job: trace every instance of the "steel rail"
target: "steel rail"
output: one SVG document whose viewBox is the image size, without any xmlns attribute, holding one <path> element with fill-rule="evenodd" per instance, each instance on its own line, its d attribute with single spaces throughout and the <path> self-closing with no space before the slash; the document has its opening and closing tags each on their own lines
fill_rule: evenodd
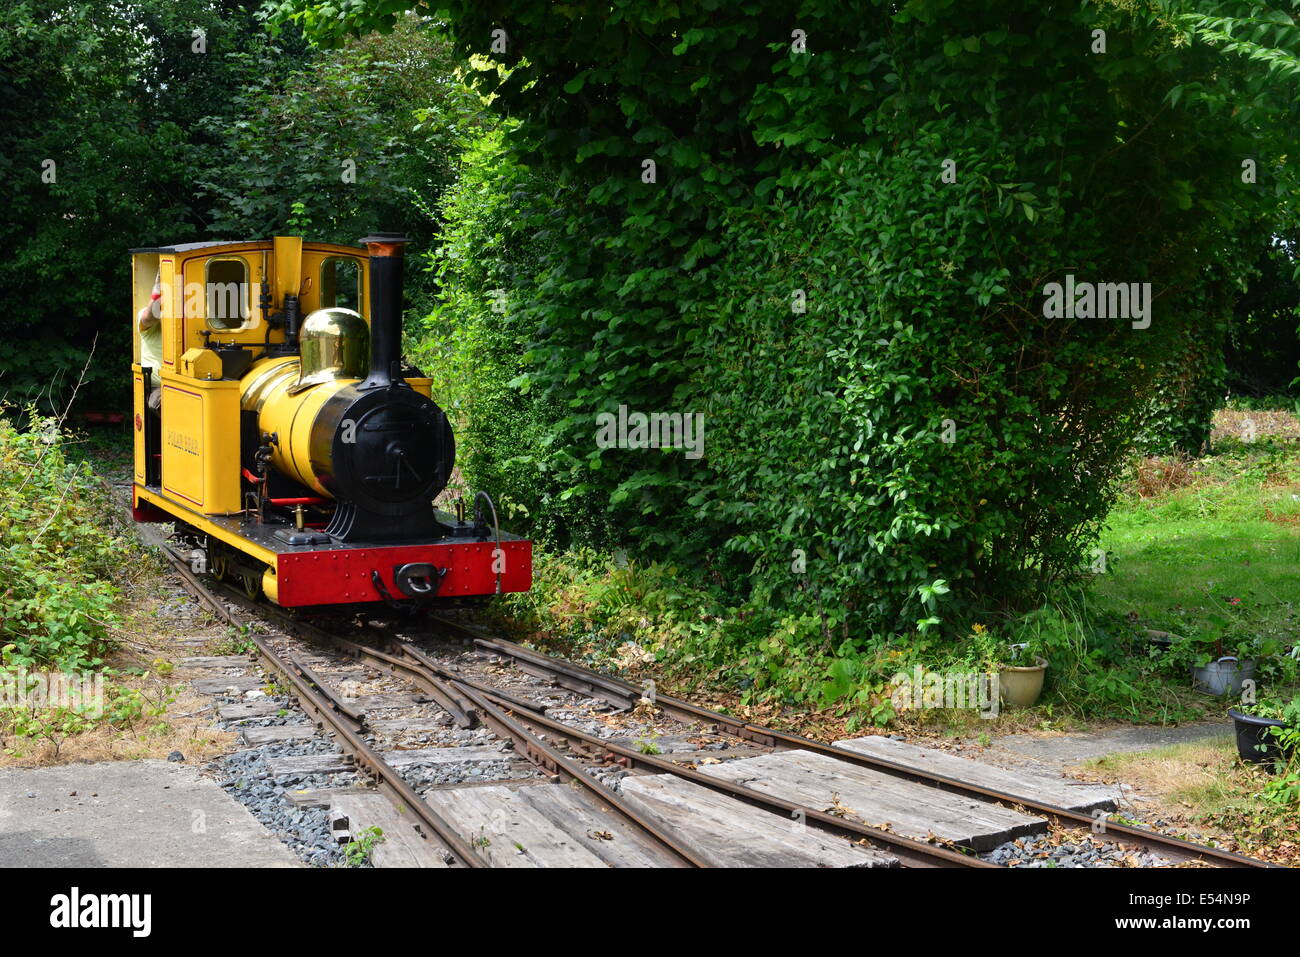
<svg viewBox="0 0 1300 957">
<path fill-rule="evenodd" d="M 300 662 L 287 663 L 263 637 L 250 633 L 250 637 L 262 658 L 289 682 L 300 705 L 319 725 L 333 732 L 358 765 L 368 770 L 376 778 L 377 789 L 401 810 L 408 807 L 430 831 L 434 837 L 424 836 L 438 843 L 460 865 L 473 868 L 487 867 L 486 863 L 474 850 L 401 776 L 360 734 L 361 720 L 315 677 L 310 668 Z M 218 601 L 211 591 L 196 576 L 186 561 L 164 544 L 162 550 L 177 572 L 185 588 L 224 621 L 237 627 L 244 624 Z"/>
<path fill-rule="evenodd" d="M 996 790 L 873 756 L 836 747 L 806 737 L 758 725 L 656 692 L 652 704 L 682 719 L 715 723 L 725 732 L 756 743 L 777 748 L 806 750 L 873 770 L 1013 808 L 1020 808 L 1047 818 L 1059 826 L 1093 829 L 1099 821 L 1088 814 L 1007 792 Z M 1098 837 L 1112 842 L 1132 844 L 1182 860 L 1211 862 L 1224 867 L 1273 867 L 1278 866 L 1246 856 L 1114 822 L 1103 820 Z M 428 621 L 471 637 L 480 648 L 567 675 L 578 673 L 593 683 L 597 678 L 609 692 L 640 693 L 633 684 L 523 647 L 507 640 L 487 637 L 466 626 L 429 615 Z"/>
<path fill-rule="evenodd" d="M 532 673 L 536 677 L 548 678 L 567 690 L 605 701 L 616 708 L 629 709 L 634 708 L 640 693 L 632 694 L 608 681 L 596 680 L 601 676 L 595 675 L 589 677 L 570 671 L 559 671 L 541 666 L 536 666 L 531 672 L 529 663 L 516 660 L 516 666 L 526 673 Z"/>
<path fill-rule="evenodd" d="M 446 699 L 455 702 L 458 697 L 457 707 L 467 716 L 478 722 L 478 717 L 471 702 L 456 693 L 443 679 L 413 668 L 405 661 L 371 646 L 343 638 L 315 625 L 285 616 L 282 611 L 257 604 L 234 591 L 229 596 L 267 618 L 275 619 L 282 630 L 299 635 L 316 642 L 326 644 L 356 659 L 366 658 L 370 665 L 391 675 L 404 677 L 424 687 L 434 701 L 454 714 L 442 700 Z M 468 678 L 454 668 L 447 668 L 461 684 L 483 691 L 489 691 L 508 702 L 511 706 L 531 711 L 546 712 L 546 706 L 509 693 L 486 683 Z M 387 636 L 379 635 L 380 641 L 389 642 Z M 440 694 L 435 694 L 433 689 L 439 689 Z"/>
<path fill-rule="evenodd" d="M 335 714 L 348 720 L 356 730 L 360 730 L 364 724 L 364 714 L 350 707 L 321 680 L 314 670 L 294 654 L 288 653 L 284 657 L 292 668 L 306 681 L 319 690 Z"/>
<path fill-rule="evenodd" d="M 604 804 L 612 808 L 625 820 L 650 836 L 659 845 L 691 867 L 712 867 L 711 863 L 688 844 L 675 832 L 636 810 L 624 798 L 603 782 L 586 773 L 582 767 L 528 731 L 494 703 L 487 695 L 466 685 L 460 685 L 461 691 L 472 699 L 479 708 L 483 720 L 490 725 L 499 736 L 512 740 L 518 748 L 522 748 L 532 761 L 561 775 L 569 781 L 578 783 Z"/>
<path fill-rule="evenodd" d="M 311 636 L 311 640 L 330 644 L 340 651 L 356 658 L 364 654 L 374 655 L 373 663 L 380 671 L 393 667 L 408 668 L 406 663 L 371 646 L 340 637 L 316 625 L 288 615 L 284 609 L 248 598 L 245 594 L 226 583 L 221 583 L 223 597 L 250 612 L 275 621 L 284 632 Z M 547 712 L 547 706 L 520 696 L 465 675 L 457 666 L 447 665 L 446 670 L 457 678 L 459 682 L 482 691 L 490 692 L 496 697 L 504 699 L 510 706 L 543 713 Z M 389 637 L 369 626 L 362 626 L 359 630 L 367 632 L 386 644 L 390 642 Z M 458 705 L 469 716 L 473 716 L 472 708 L 467 700 L 463 699 Z M 434 679 L 434 683 L 443 688 L 455 701 L 455 695 L 443 680 Z M 445 707 L 435 695 L 428 693 L 435 702 Z M 429 680 L 421 674 L 421 680 Z"/>
<path fill-rule="evenodd" d="M 321 638 L 327 636 L 341 643 L 340 649 L 355 658 L 367 657 L 370 666 L 396 677 L 402 677 L 412 681 L 424 689 L 430 698 L 452 716 L 459 727 L 470 728 L 477 724 L 479 719 L 471 703 L 439 678 L 413 670 L 401 659 L 328 634 L 321 629 Z M 293 628 L 316 628 L 309 624 L 296 622 L 286 618 L 284 624 L 286 630 Z"/>
<path fill-rule="evenodd" d="M 460 683 L 481 691 L 490 692 L 496 697 L 504 700 L 513 707 L 522 708 L 529 711 L 544 713 L 548 712 L 548 706 L 511 693 L 463 674 L 459 668 L 450 665 L 447 670 L 454 675 Z"/>
</svg>

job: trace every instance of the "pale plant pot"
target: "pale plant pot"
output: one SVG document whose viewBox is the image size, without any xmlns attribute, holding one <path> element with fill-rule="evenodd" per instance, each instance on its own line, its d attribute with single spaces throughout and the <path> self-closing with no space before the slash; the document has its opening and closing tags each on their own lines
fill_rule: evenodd
<svg viewBox="0 0 1300 957">
<path fill-rule="evenodd" d="M 1003 666 L 999 673 L 999 691 L 1001 700 L 1004 705 L 1014 708 L 1027 708 L 1036 703 L 1042 692 L 1047 662 L 1044 658 L 1036 658 L 1038 664 L 1033 666 Z"/>
</svg>

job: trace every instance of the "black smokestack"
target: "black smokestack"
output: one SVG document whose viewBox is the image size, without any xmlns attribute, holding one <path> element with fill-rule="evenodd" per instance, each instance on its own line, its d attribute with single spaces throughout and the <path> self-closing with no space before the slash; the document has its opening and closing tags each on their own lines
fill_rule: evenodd
<svg viewBox="0 0 1300 957">
<path fill-rule="evenodd" d="M 400 368 L 402 320 L 403 262 L 404 246 L 409 240 L 400 233 L 378 233 L 362 238 L 359 242 L 366 245 L 369 250 L 371 354 L 371 363 L 368 377 L 357 388 L 363 390 L 386 387 L 395 382 L 402 382 Z"/>
</svg>

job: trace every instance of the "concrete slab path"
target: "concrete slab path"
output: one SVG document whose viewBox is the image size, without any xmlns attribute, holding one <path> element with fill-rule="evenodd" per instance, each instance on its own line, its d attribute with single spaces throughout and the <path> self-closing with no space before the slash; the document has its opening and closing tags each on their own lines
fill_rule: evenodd
<svg viewBox="0 0 1300 957">
<path fill-rule="evenodd" d="M 0 867 L 293 867 L 300 863 L 293 853 L 214 781 L 204 777 L 192 766 L 155 760 L 64 765 L 44 768 L 0 770 Z"/>
</svg>

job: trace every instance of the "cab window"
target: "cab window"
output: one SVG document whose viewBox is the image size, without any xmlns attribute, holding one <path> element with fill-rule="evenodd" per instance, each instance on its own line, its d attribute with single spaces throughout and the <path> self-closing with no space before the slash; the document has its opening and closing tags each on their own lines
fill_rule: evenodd
<svg viewBox="0 0 1300 957">
<path fill-rule="evenodd" d="M 319 308 L 342 307 L 360 312 L 360 272 L 358 260 L 350 257 L 333 257 L 323 260 L 321 267 Z"/>
<path fill-rule="evenodd" d="M 205 272 L 205 312 L 208 328 L 220 331 L 238 330 L 251 325 L 249 267 L 244 259 L 237 257 L 221 257 L 208 260 Z"/>
</svg>

